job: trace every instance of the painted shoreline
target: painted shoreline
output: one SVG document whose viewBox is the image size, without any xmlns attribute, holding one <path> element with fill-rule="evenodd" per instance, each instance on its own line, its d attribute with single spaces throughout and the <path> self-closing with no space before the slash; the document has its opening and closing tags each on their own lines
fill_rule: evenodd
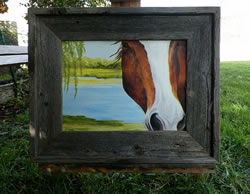
<svg viewBox="0 0 250 194">
<path fill-rule="evenodd" d="M 64 115 L 63 118 L 63 131 L 147 131 L 146 127 L 145 127 L 144 123 L 126 123 L 122 121 L 112 120 L 98 120 L 90 118 L 83 116 L 76 116 Z"/>
</svg>

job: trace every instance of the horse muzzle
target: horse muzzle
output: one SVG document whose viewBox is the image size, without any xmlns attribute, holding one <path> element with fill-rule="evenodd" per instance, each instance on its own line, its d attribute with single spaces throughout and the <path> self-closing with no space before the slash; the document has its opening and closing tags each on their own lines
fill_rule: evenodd
<svg viewBox="0 0 250 194">
<path fill-rule="evenodd" d="M 159 113 L 155 112 L 154 112 L 146 116 L 145 124 L 149 131 L 157 131 L 172 130 L 181 131 L 185 129 L 186 123 L 186 116 L 184 115 L 178 120 L 173 123 L 171 123 L 165 119 L 165 120 L 161 117 Z"/>
</svg>

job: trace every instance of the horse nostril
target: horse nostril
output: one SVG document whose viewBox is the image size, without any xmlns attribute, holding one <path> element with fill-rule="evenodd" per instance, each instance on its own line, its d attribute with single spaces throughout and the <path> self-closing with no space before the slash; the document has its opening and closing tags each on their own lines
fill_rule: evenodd
<svg viewBox="0 0 250 194">
<path fill-rule="evenodd" d="M 186 122 L 186 117 L 185 115 L 181 121 L 180 120 L 177 126 L 177 130 L 181 131 L 182 130 L 185 128 Z"/>
<path fill-rule="evenodd" d="M 152 114 L 152 115 L 150 119 L 150 123 L 154 131 L 161 130 L 163 130 L 163 126 L 159 116 L 157 113 L 156 113 Z"/>
</svg>

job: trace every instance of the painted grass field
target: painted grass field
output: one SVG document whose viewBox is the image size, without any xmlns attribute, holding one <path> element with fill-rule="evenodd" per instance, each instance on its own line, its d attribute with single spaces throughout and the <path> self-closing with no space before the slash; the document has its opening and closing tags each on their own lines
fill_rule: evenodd
<svg viewBox="0 0 250 194">
<path fill-rule="evenodd" d="M 84 116 L 72 116 L 66 115 L 68 116 L 63 116 L 63 130 L 66 131 L 115 131 L 145 131 L 145 128 L 143 123 L 125 123 L 121 121 L 114 120 L 108 121 L 110 120 L 98 120 L 90 118 L 88 118 Z"/>
<path fill-rule="evenodd" d="M 99 173 L 95 174 L 91 173 L 82 173 L 62 174 L 55 178 L 48 173 L 39 172 L 37 164 L 30 162 L 29 153 L 29 143 L 28 116 L 27 112 L 19 115 L 15 118 L 11 118 L 0 122 L 0 193 L 101 193 L 200 193 L 250 193 L 250 89 L 250 62 L 229 62 L 221 64 L 221 125 L 220 129 L 221 139 L 221 156 L 220 163 L 216 169 L 217 173 L 212 175 L 205 174 L 199 177 L 188 174 L 164 174 L 150 173 L 146 174 L 136 173 L 111 173 L 105 174 Z"/>
<path fill-rule="evenodd" d="M 102 78 L 106 79 L 107 78 L 121 78 L 122 74 L 122 73 L 121 69 L 108 69 L 96 68 L 98 69 L 90 68 L 85 68 L 81 70 L 80 68 L 76 68 L 76 72 L 73 68 L 70 68 L 70 72 L 69 74 L 76 77 L 77 76 L 91 77 Z"/>
</svg>

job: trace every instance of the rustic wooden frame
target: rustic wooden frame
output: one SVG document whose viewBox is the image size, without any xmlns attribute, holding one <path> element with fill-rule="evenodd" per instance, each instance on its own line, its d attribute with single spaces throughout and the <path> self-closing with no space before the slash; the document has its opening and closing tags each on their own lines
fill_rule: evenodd
<svg viewBox="0 0 250 194">
<path fill-rule="evenodd" d="M 214 172 L 215 166 L 219 159 L 219 42 L 220 20 L 220 7 L 204 7 L 202 8 L 86 8 L 80 9 L 76 8 L 62 9 L 29 9 L 29 47 L 30 93 L 30 122 L 31 144 L 31 157 L 41 165 L 67 165 L 83 171 L 112 171 L 116 170 L 135 171 L 200 172 Z M 178 39 L 187 39 L 187 86 L 186 91 L 187 131 L 179 132 L 172 131 L 154 132 L 62 132 L 62 56 L 61 41 L 68 40 L 72 41 L 81 40 L 141 40 L 144 39 L 149 40 Z"/>
</svg>

